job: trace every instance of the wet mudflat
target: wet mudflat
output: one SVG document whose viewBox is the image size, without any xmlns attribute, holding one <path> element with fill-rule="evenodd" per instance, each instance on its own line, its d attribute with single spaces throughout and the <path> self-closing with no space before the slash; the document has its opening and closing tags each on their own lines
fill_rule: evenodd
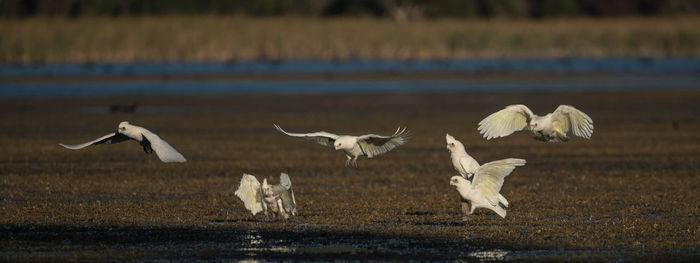
<svg viewBox="0 0 700 263">
<path fill-rule="evenodd" d="M 56 98 L 3 100 L 0 104 L 0 249 L 1 261 L 82 260 L 172 260 L 176 261 L 257 259 L 262 260 L 373 260 L 546 261 L 692 261 L 700 258 L 700 120 L 700 91 L 648 91 L 644 92 L 488 93 L 415 94 L 400 93 L 333 95 L 170 96 Z M 447 182 L 453 174 L 444 138 L 446 131 L 460 140 L 480 163 L 511 157 L 526 158 L 528 165 L 516 169 L 506 180 L 501 193 L 511 202 L 506 219 L 480 209 L 465 222 L 461 219 L 457 193 Z M 481 138 L 476 129 L 478 121 L 492 112 L 514 103 L 525 103 L 536 113 L 550 113 L 559 104 L 572 104 L 594 118 L 595 131 L 592 140 L 574 138 L 566 144 L 540 143 L 524 133 L 489 141 Z M 390 134 L 400 125 L 408 127 L 414 135 L 407 145 L 371 160 L 359 159 L 359 168 L 344 168 L 345 155 L 328 148 L 285 136 L 271 129 L 274 122 L 290 131 L 316 131 Z M 300 214 L 288 222 L 266 222 L 261 215 L 251 216 L 233 193 L 244 171 L 277 183 L 280 171 L 290 173 Z M 80 143 L 114 131 L 122 119 L 149 128 L 178 149 L 189 161 L 183 164 L 165 164 L 144 153 L 135 142 L 69 151 L 57 143 Z M 139 104 L 133 113 L 110 113 L 110 104 Z"/>
</svg>

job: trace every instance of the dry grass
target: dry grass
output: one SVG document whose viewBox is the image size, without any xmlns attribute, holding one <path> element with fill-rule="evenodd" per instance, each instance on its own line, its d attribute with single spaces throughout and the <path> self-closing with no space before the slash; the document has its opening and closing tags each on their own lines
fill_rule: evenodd
<svg viewBox="0 0 700 263">
<path fill-rule="evenodd" d="M 637 260 L 661 260 L 667 254 L 672 257 L 698 257 L 700 231 L 699 186 L 700 92 L 683 92 L 510 94 L 384 94 L 369 102 L 364 96 L 306 96 L 158 97 L 118 98 L 150 107 L 150 111 L 131 114 L 100 114 L 88 109 L 106 107 L 117 99 L 102 98 L 4 101 L 0 106 L 0 233 L 0 258 L 18 260 L 41 259 L 184 259 L 322 257 L 327 259 L 415 257 L 464 258 L 462 253 L 486 246 L 515 250 L 544 249 L 604 250 L 611 254 L 577 253 L 557 260 L 641 257 Z M 447 183 L 452 171 L 444 144 L 445 131 L 457 136 L 480 162 L 519 156 L 529 162 L 507 178 L 502 193 L 512 203 L 506 219 L 481 210 L 467 223 L 461 221 L 457 193 Z M 476 123 L 488 113 L 511 103 L 531 104 L 534 112 L 545 113 L 557 107 L 551 101 L 576 105 L 594 118 L 596 129 L 592 141 L 576 138 L 565 144 L 539 143 L 522 134 L 487 142 L 476 133 Z M 316 130 L 389 133 L 399 125 L 407 125 L 415 135 L 406 146 L 372 160 L 360 159 L 360 169 L 344 168 L 343 154 L 274 132 L 272 122 L 292 131 Z M 289 223 L 268 223 L 250 215 L 232 193 L 244 171 L 276 181 L 281 170 L 291 174 L 301 214 Z M 142 152 L 136 143 L 128 143 L 71 151 L 58 147 L 57 142 L 76 143 L 107 133 L 122 119 L 145 125 L 180 150 L 190 161 L 184 164 L 164 164 Z M 307 255 L 309 244 L 321 244 L 322 250 Z M 292 252 L 273 250 L 281 246 L 295 248 Z M 260 237 L 260 244 L 250 240 L 251 232 Z M 391 249 L 377 250 L 382 243 Z"/>
<path fill-rule="evenodd" d="M 348 18 L 328 19 L 292 17 L 272 18 L 228 17 L 179 17 L 84 18 L 72 20 L 40 18 L 23 20 L 0 20 L 0 61 L 7 63 L 109 62 L 158 61 L 212 61 L 316 59 L 449 59 L 495 58 L 629 57 L 696 57 L 700 55 L 700 17 L 666 18 L 580 19 L 531 21 L 487 20 L 430 20 L 404 23 L 366 18 Z"/>
</svg>

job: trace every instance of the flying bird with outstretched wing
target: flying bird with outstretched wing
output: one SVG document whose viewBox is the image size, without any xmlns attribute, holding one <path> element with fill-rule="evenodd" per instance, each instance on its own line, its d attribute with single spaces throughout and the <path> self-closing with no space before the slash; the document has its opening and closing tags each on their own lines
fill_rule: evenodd
<svg viewBox="0 0 700 263">
<path fill-rule="evenodd" d="M 246 209 L 254 215 L 262 211 L 265 215 L 265 219 L 269 219 L 271 214 L 273 219 L 290 219 L 289 213 L 294 217 L 297 212 L 295 199 L 291 181 L 287 173 L 281 173 L 280 178 L 280 184 L 274 185 L 269 185 L 265 177 L 262 184 L 258 181 L 256 177 L 252 175 L 244 173 L 237 189 L 234 194 L 242 200 Z"/>
<path fill-rule="evenodd" d="M 541 141 L 552 142 L 565 142 L 571 139 L 566 135 L 570 131 L 577 136 L 589 139 L 592 135 L 594 127 L 593 121 L 588 115 L 572 106 L 566 105 L 560 105 L 555 111 L 544 116 L 535 115 L 527 106 L 520 104 L 508 106 L 504 109 L 490 115 L 485 118 L 479 123 L 478 130 L 487 140 L 507 136 L 516 131 L 525 130 L 530 130 L 534 135 L 534 139 Z"/>
<path fill-rule="evenodd" d="M 111 133 L 97 139 L 85 143 L 74 145 L 58 144 L 66 148 L 74 150 L 81 149 L 91 145 L 108 144 L 114 144 L 129 140 L 133 140 L 138 141 L 143 148 L 144 152 L 149 153 L 155 152 L 161 161 L 168 163 L 171 162 L 187 162 L 183 155 L 176 150 L 169 144 L 154 133 L 142 127 L 129 124 L 126 120 L 119 124 L 118 129 L 115 133 Z"/>
<path fill-rule="evenodd" d="M 338 135 L 324 131 L 309 133 L 292 133 L 284 131 L 282 128 L 275 124 L 273 128 L 289 136 L 300 138 L 320 144 L 329 147 L 333 147 L 337 150 L 341 150 L 345 152 L 347 159 L 346 166 L 350 165 L 357 166 L 356 160 L 360 156 L 365 156 L 369 159 L 381 154 L 386 153 L 406 143 L 410 137 L 410 133 L 404 128 L 399 127 L 393 135 L 389 136 L 384 136 L 373 134 L 369 134 L 360 136 L 342 135 Z"/>
<path fill-rule="evenodd" d="M 499 193 L 505 178 L 514 170 L 516 166 L 523 166 L 527 162 L 523 159 L 519 159 L 511 158 L 490 162 L 480 166 L 474 158 L 467 154 L 465 148 L 462 143 L 448 134 L 446 135 L 447 145 L 447 149 L 450 151 L 453 168 L 459 172 L 461 176 L 453 176 L 450 180 L 450 184 L 456 187 L 462 199 L 462 211 L 464 214 L 463 220 L 467 220 L 467 216 L 473 213 L 476 208 L 487 208 L 497 213 L 502 217 L 506 217 L 506 210 L 509 204 L 505 197 Z"/>
</svg>

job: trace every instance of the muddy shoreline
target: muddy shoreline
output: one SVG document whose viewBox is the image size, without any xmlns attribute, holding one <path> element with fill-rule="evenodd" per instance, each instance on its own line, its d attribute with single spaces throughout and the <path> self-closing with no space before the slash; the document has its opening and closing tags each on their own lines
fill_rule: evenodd
<svg viewBox="0 0 700 263">
<path fill-rule="evenodd" d="M 643 92 L 592 92 L 416 94 L 410 93 L 323 95 L 161 96 L 3 99 L 0 110 L 0 211 L 0 259 L 7 261 L 76 260 L 85 261 L 120 260 L 138 261 L 169 260 L 357 260 L 578 261 L 694 261 L 700 257 L 699 221 L 700 115 L 698 91 L 647 91 Z M 455 136 L 480 163 L 511 157 L 525 158 L 529 164 L 516 170 L 505 182 L 502 192 L 511 204 L 506 219 L 480 209 L 465 223 L 461 219 L 457 194 L 447 183 L 453 173 L 443 139 L 446 131 Z M 476 131 L 476 123 L 491 112 L 513 103 L 526 103 L 536 112 L 549 112 L 559 104 L 573 104 L 595 119 L 593 139 L 574 138 L 566 144 L 537 143 L 524 133 L 486 142 Z M 283 136 L 272 129 L 273 122 L 290 131 L 321 130 L 352 133 L 391 133 L 399 125 L 408 127 L 414 135 L 408 145 L 374 159 L 359 159 L 359 168 L 345 168 L 343 154 L 303 141 Z M 276 182 L 280 171 L 290 173 L 298 203 L 299 215 L 288 222 L 266 222 L 249 214 L 233 193 L 243 171 Z M 73 151 L 66 150 L 57 143 L 76 143 L 109 133 L 123 120 L 146 126 L 178 149 L 190 161 L 180 165 L 161 164 L 155 156 L 144 155 L 136 143 L 125 143 Z M 109 113 L 110 104 L 139 102 L 133 113 Z"/>
</svg>

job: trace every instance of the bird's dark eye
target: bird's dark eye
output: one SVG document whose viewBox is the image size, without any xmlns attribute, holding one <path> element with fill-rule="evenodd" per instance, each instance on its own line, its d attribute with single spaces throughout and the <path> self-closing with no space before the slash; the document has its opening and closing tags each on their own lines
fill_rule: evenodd
<svg viewBox="0 0 700 263">
<path fill-rule="evenodd" d="M 341 146 L 342 144 L 343 143 L 338 143 L 338 146 Z"/>
<path fill-rule="evenodd" d="M 459 181 L 457 179 L 453 179 L 453 182 L 457 183 Z"/>
<path fill-rule="evenodd" d="M 537 127 L 538 125 L 536 122 L 534 126 Z"/>
<path fill-rule="evenodd" d="M 454 147 L 456 145 L 453 143 L 449 144 Z"/>
</svg>

